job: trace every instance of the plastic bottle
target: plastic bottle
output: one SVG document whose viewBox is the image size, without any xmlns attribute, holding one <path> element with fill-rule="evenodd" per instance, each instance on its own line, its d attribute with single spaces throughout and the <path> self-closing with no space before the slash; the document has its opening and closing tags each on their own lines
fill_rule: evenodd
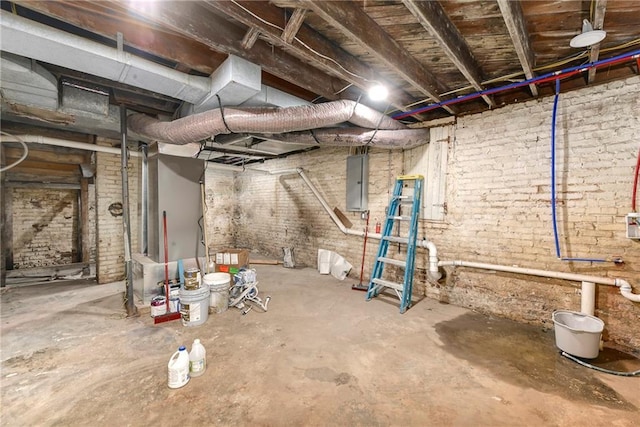
<svg viewBox="0 0 640 427">
<path fill-rule="evenodd" d="M 189 373 L 189 355 L 185 346 L 180 346 L 178 350 L 171 357 L 168 364 L 168 388 L 179 388 L 187 384 L 190 378 Z"/>
<path fill-rule="evenodd" d="M 199 339 L 195 339 L 193 343 L 192 348 L 189 354 L 189 372 L 191 377 L 197 377 L 201 375 L 205 372 L 206 368 L 206 351 L 203 345 L 201 344 Z"/>
</svg>

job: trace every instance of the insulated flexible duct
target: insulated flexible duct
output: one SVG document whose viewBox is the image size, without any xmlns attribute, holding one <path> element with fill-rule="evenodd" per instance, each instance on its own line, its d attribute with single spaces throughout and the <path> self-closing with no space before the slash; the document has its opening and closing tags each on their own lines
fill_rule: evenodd
<svg viewBox="0 0 640 427">
<path fill-rule="evenodd" d="M 349 128 L 340 128 L 318 129 L 307 131 L 293 132 L 274 135 L 267 135 L 255 134 L 252 136 L 278 141 L 283 143 L 308 144 L 317 144 L 329 146 L 359 146 L 368 145 L 374 147 L 378 147 L 392 149 L 409 149 L 429 142 L 429 129 L 376 130 L 360 128 L 361 127 L 353 127 Z"/>
<path fill-rule="evenodd" d="M 178 119 L 170 122 L 163 122 L 142 114 L 131 115 L 128 120 L 130 130 L 137 133 L 159 141 L 180 145 L 199 141 L 225 133 L 251 133 L 276 134 L 320 128 L 346 122 L 368 129 L 393 130 L 407 130 L 406 126 L 369 107 L 350 100 L 340 100 L 326 103 L 282 108 L 249 108 L 227 107 L 223 109 L 216 109 Z"/>
</svg>

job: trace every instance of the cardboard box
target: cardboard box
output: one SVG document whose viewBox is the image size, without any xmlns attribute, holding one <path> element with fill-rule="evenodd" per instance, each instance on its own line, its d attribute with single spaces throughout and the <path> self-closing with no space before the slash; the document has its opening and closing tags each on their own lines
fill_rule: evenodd
<svg viewBox="0 0 640 427">
<path fill-rule="evenodd" d="M 249 251 L 245 249 L 224 249 L 216 252 L 215 255 L 215 268 L 216 272 L 226 272 L 232 274 L 237 273 L 241 268 L 249 266 Z"/>
</svg>

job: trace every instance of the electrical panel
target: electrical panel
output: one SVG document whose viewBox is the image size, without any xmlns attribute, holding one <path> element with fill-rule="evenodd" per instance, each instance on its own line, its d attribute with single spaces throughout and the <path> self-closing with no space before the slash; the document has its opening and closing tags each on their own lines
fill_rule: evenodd
<svg viewBox="0 0 640 427">
<path fill-rule="evenodd" d="M 353 212 L 360 212 L 368 210 L 368 155 L 354 155 L 347 157 L 346 190 L 346 210 Z"/>
<path fill-rule="evenodd" d="M 626 217 L 626 237 L 632 239 L 640 239 L 640 213 L 629 213 Z"/>
</svg>

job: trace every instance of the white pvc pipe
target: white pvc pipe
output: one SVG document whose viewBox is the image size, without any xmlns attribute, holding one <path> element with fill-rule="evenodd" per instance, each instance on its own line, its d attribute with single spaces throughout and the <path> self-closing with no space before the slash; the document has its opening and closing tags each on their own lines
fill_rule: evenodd
<svg viewBox="0 0 640 427">
<path fill-rule="evenodd" d="M 296 171 L 300 176 L 312 192 L 336 225 L 344 234 L 364 237 L 364 231 L 353 230 L 346 228 L 346 227 L 329 206 L 313 183 L 309 179 L 302 169 L 298 168 Z M 428 249 L 429 253 L 429 262 L 428 277 L 432 280 L 436 281 L 440 279 L 441 275 L 438 269 L 437 248 L 433 243 L 425 239 L 416 241 L 416 246 L 422 247 Z M 379 240 L 383 237 L 380 233 L 367 233 L 367 238 Z"/>
<path fill-rule="evenodd" d="M 596 285 L 594 282 L 593 282 L 583 281 L 581 289 L 581 313 L 593 316 L 595 312 Z"/>
<path fill-rule="evenodd" d="M 621 279 L 616 279 L 616 286 L 619 286 L 622 296 L 634 302 L 640 302 L 640 294 L 633 294 L 631 285 L 626 281 Z"/>
<path fill-rule="evenodd" d="M 586 281 L 611 286 L 616 286 L 616 279 L 610 278 L 584 275 L 571 273 L 559 272 L 527 268 L 500 265 L 457 260 L 455 261 L 441 261 L 437 264 L 440 266 L 458 266 L 506 272 L 551 278 L 555 278 L 580 282 Z"/>
<path fill-rule="evenodd" d="M 595 284 L 599 284 L 619 287 L 622 296 L 634 302 L 640 302 L 640 294 L 633 294 L 631 285 L 626 281 L 622 279 L 583 275 L 579 274 L 534 269 L 483 263 L 471 262 L 457 260 L 455 261 L 442 261 L 438 262 L 438 266 L 458 266 L 506 272 L 567 280 L 581 282 L 591 282 Z"/>
<path fill-rule="evenodd" d="M 2 142 L 20 142 L 20 140 L 25 142 L 71 148 L 112 154 L 121 155 L 121 149 L 119 148 L 102 146 L 86 143 L 36 135 L 24 134 L 26 135 L 10 136 L 1 136 Z M 140 157 L 141 153 L 134 151 L 128 151 L 129 155 L 132 157 Z"/>
</svg>

